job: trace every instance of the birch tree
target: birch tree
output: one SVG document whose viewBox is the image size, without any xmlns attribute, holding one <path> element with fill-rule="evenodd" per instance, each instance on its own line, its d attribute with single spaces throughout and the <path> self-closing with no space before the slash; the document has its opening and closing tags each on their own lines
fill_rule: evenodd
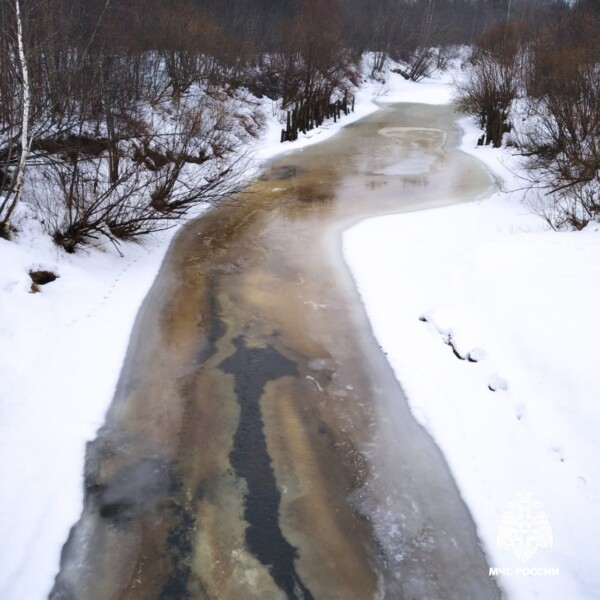
<svg viewBox="0 0 600 600">
<path fill-rule="evenodd" d="M 31 146 L 32 139 L 29 135 L 31 100 L 31 92 L 23 32 L 23 23 L 20 0 L 14 0 L 14 4 L 18 63 L 20 72 L 21 100 L 21 131 L 20 156 L 13 185 L 8 190 L 0 205 L 0 237 L 9 237 L 10 224 L 16 208 L 21 199 L 25 180 L 27 159 Z"/>
</svg>

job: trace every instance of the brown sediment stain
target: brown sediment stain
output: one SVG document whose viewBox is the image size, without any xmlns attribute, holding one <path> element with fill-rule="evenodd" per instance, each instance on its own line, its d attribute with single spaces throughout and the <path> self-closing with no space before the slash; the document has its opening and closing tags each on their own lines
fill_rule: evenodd
<svg viewBox="0 0 600 600">
<path fill-rule="evenodd" d="M 323 415 L 311 409 L 311 390 L 302 389 L 306 384 L 298 382 L 295 389 L 281 389 L 279 382 L 272 382 L 263 401 L 266 422 L 276 423 L 278 427 L 270 427 L 269 448 L 274 464 L 278 484 L 282 491 L 281 524 L 284 534 L 300 551 L 297 571 L 311 586 L 315 598 L 346 599 L 351 590 L 355 598 L 373 598 L 377 589 L 372 575 L 374 567 L 368 547 L 364 542 L 368 526 L 345 501 L 353 486 L 352 475 L 339 466 L 345 461 L 341 438 L 335 438 L 329 429 L 325 435 L 319 422 Z M 290 435 L 280 435 L 283 430 Z"/>
<path fill-rule="evenodd" d="M 400 132 L 393 140 L 376 134 L 382 126 L 414 124 L 414 107 L 388 110 L 321 145 L 281 159 L 240 197 L 188 225 L 175 239 L 156 282 L 137 319 L 121 379 L 104 427 L 88 449 L 86 461 L 86 498 L 84 512 L 66 544 L 52 598 L 91 600 L 177 598 L 278 600 L 293 597 L 295 581 L 302 597 L 324 599 L 402 597 L 407 587 L 399 584 L 376 534 L 371 515 L 351 499 L 367 495 L 376 460 L 366 454 L 381 426 L 381 394 L 402 394 L 391 376 L 382 383 L 373 369 L 374 343 L 360 303 L 339 258 L 335 233 L 364 216 L 442 205 L 445 171 L 466 172 L 472 163 L 440 151 L 445 137 L 428 129 L 421 140 L 412 128 L 404 148 Z M 270 467 L 261 471 L 271 491 L 270 518 L 279 530 L 277 542 L 289 552 L 287 561 L 263 555 L 248 538 L 260 534 L 260 526 L 248 522 L 248 501 L 256 484 L 235 459 L 245 396 L 256 365 L 267 371 L 278 361 L 295 365 L 280 377 L 266 378 L 253 397 L 265 448 L 262 458 Z M 436 150 L 437 161 L 428 174 L 398 177 L 375 175 L 374 171 L 403 159 L 410 145 Z M 428 108 L 421 120 L 431 119 L 446 126 L 452 121 L 449 109 Z M 477 561 L 484 563 L 474 532 L 468 540 Z M 471 187 L 480 193 L 486 186 L 485 174 L 476 175 Z M 241 350 L 253 358 L 247 364 L 235 363 Z M 448 492 L 464 510 L 454 487 Z M 453 188 L 465 188 L 458 175 Z M 480 592 L 478 600 L 497 596 Z"/>
</svg>

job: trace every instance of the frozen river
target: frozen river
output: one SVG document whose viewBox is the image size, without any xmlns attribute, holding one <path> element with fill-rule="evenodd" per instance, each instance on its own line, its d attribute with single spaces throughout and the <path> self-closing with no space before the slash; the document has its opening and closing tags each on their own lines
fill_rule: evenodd
<svg viewBox="0 0 600 600">
<path fill-rule="evenodd" d="M 491 190 L 490 178 L 478 162 L 455 150 L 459 137 L 451 107 L 404 104 L 388 107 L 347 128 L 328 141 L 277 159 L 245 193 L 187 226 L 174 241 L 158 277 L 138 316 L 120 383 L 104 427 L 87 451 L 85 511 L 67 541 L 52 598 L 101 600 L 127 598 L 294 599 L 499 599 L 469 514 L 438 448 L 410 413 L 404 395 L 375 340 L 341 252 L 341 232 L 362 218 L 470 201 Z"/>
</svg>

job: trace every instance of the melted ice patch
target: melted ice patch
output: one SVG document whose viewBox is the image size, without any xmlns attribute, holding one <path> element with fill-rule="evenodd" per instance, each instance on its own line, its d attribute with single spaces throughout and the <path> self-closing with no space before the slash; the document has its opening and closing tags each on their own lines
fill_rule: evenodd
<svg viewBox="0 0 600 600">
<path fill-rule="evenodd" d="M 377 175 L 395 176 L 422 175 L 429 173 L 439 158 L 441 150 L 446 141 L 447 135 L 443 130 L 432 128 L 402 127 L 387 127 L 379 130 L 378 134 L 406 147 L 406 153 L 402 161 L 372 172 Z"/>
<path fill-rule="evenodd" d="M 391 139 L 399 143 L 404 143 L 418 140 L 420 146 L 426 149 L 441 149 L 445 143 L 447 138 L 447 133 L 441 129 L 433 128 L 405 127 L 386 127 L 379 130 L 378 134 Z"/>
</svg>

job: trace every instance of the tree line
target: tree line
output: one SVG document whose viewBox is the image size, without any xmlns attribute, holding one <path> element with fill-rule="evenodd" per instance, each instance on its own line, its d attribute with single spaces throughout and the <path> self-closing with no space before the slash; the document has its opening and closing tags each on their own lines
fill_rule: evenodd
<svg viewBox="0 0 600 600">
<path fill-rule="evenodd" d="M 417 80 L 444 63 L 444 54 L 438 48 L 457 43 L 470 43 L 485 27 L 509 18 L 529 19 L 534 0 L 278 0 L 231 0 L 0 0 L 0 236 L 10 237 L 14 212 L 24 192 L 52 238 L 69 252 L 100 237 L 116 243 L 167 227 L 201 202 L 213 203 L 241 186 L 244 160 L 238 149 L 260 132 L 262 122 L 256 99 L 265 96 L 279 102 L 284 118 L 282 140 L 293 139 L 297 131 L 349 110 L 363 52 L 373 52 L 373 74 L 382 69 L 388 56 L 407 62 L 406 76 Z"/>
<path fill-rule="evenodd" d="M 583 228 L 588 222 L 600 219 L 600 37 L 600 5 L 596 2 L 585 0 L 571 4 L 554 3 L 533 22 L 518 20 L 498 24 L 488 29 L 475 40 L 464 78 L 457 84 L 458 108 L 477 117 L 484 132 L 479 143 L 499 146 L 506 140 L 525 158 L 530 174 L 531 185 L 542 193 L 537 208 L 553 228 Z"/>
</svg>

